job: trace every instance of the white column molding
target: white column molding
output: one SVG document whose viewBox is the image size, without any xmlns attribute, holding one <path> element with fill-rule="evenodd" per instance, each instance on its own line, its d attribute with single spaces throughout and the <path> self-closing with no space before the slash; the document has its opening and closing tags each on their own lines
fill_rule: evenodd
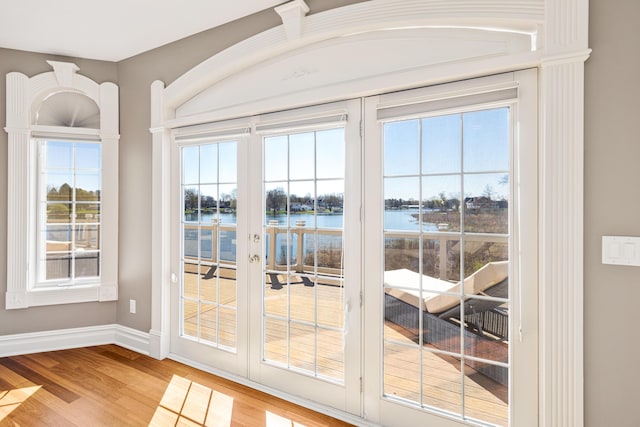
<svg viewBox="0 0 640 427">
<path fill-rule="evenodd" d="M 588 0 L 546 0 L 545 45 L 545 54 L 540 67 L 540 168 L 540 316 L 540 426 L 584 426 L 583 281 L 583 156 L 584 64 L 590 53 L 588 46 Z"/>
<path fill-rule="evenodd" d="M 6 92 L 7 96 L 6 109 L 6 127 L 5 129 L 8 133 L 10 129 L 17 131 L 22 130 L 27 130 L 29 126 L 29 78 L 25 75 L 17 72 L 7 73 L 6 84 Z"/>
<path fill-rule="evenodd" d="M 119 86 L 109 82 L 99 85 L 101 136 L 103 146 L 109 148 L 103 150 L 103 164 L 114 165 L 119 164 L 119 115 L 112 112 L 119 110 Z M 103 194 L 114 202 L 103 207 L 102 224 L 106 229 L 119 230 L 119 209 L 118 205 L 119 177 L 118 173 L 111 175 L 103 187 Z M 102 270 L 103 283 L 100 287 L 98 299 L 101 303 L 102 301 L 118 301 L 118 270 Z M 118 241 L 113 239 L 103 239 L 102 246 L 104 260 L 108 260 L 108 265 L 118 265 Z"/>
<path fill-rule="evenodd" d="M 168 131 L 162 126 L 165 117 L 165 112 L 163 99 L 165 85 L 160 81 L 154 81 L 151 86 L 151 120 L 152 148 L 152 314 L 150 336 L 150 355 L 158 359 L 163 359 L 169 354 L 170 344 L 170 223 L 170 138 Z"/>
<path fill-rule="evenodd" d="M 101 133 L 106 137 L 110 136 L 117 138 L 115 142 L 119 139 L 119 115 L 111 113 L 115 110 L 118 111 L 119 105 L 119 91 L 118 86 L 109 82 L 99 85 L 100 113 Z"/>
<path fill-rule="evenodd" d="M 7 101 L 7 125 L 5 129 L 8 134 L 8 159 L 19 158 L 19 162 L 9 161 L 7 167 L 8 190 L 7 195 L 7 216 L 8 224 L 18 224 L 18 227 L 7 227 L 7 247 L 12 249 L 8 252 L 7 261 L 7 278 L 6 309 L 23 308 L 27 306 L 26 284 L 28 283 L 28 247 L 29 237 L 25 238 L 22 232 L 27 227 L 30 216 L 28 210 L 29 171 L 21 165 L 28 163 L 30 133 L 28 119 L 29 115 L 28 111 L 29 81 L 28 77 L 20 73 L 13 72 L 7 75 L 6 85 Z M 12 253 L 23 254 L 15 258 Z"/>
<path fill-rule="evenodd" d="M 23 166 L 29 161 L 29 145 L 30 133 L 27 129 L 19 132 L 10 132 L 8 143 L 8 154 L 10 159 L 21 159 L 17 162 L 12 161 L 8 162 L 8 186 L 7 201 L 9 206 L 7 219 L 9 224 L 16 224 L 17 226 L 7 227 L 7 245 L 11 252 L 18 254 L 24 254 L 24 256 L 12 256 L 7 265 L 7 282 L 6 309 L 27 307 L 27 300 L 26 285 L 28 281 L 28 266 L 27 262 L 29 250 L 29 242 L 32 236 L 25 236 L 23 232 L 27 228 L 30 216 L 28 207 L 29 183 L 29 170 Z"/>
<path fill-rule="evenodd" d="M 540 214 L 540 326 L 541 400 L 540 414 L 541 426 L 583 426 L 583 203 L 583 81 L 584 62 L 580 60 L 574 62 L 541 66 L 541 103 L 544 107 L 541 113 L 540 182 L 541 193 Z"/>
<path fill-rule="evenodd" d="M 103 199 L 112 203 L 104 203 L 101 208 L 102 212 L 101 219 L 102 227 L 107 230 L 119 230 L 119 208 L 118 204 L 119 182 L 119 173 L 113 173 L 103 184 L 102 189 Z M 103 268 L 101 272 L 102 283 L 100 287 L 98 299 L 101 302 L 118 300 L 118 269 L 109 269 Z M 104 149 L 102 151 L 102 165 L 118 165 L 119 159 L 119 135 L 103 135 L 101 138 Z M 103 261 L 103 265 L 118 265 L 118 243 L 117 239 L 102 239 L 101 245 Z M 118 129 L 118 116 L 107 119 L 107 123 L 111 123 L 115 128 L 116 133 Z M 117 104 L 117 86 L 115 89 L 115 101 Z M 101 105 L 101 115 L 103 115 L 103 108 Z"/>
</svg>

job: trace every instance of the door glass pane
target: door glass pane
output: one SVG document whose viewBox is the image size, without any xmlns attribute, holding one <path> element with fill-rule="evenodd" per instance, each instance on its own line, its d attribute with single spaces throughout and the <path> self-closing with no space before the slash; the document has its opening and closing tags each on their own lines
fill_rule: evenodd
<svg viewBox="0 0 640 427">
<path fill-rule="evenodd" d="M 402 334 L 392 329 L 388 329 L 393 335 L 386 334 L 384 349 L 384 395 L 411 402 L 420 402 L 420 355 L 419 348 L 409 340 Z"/>
<path fill-rule="evenodd" d="M 345 153 L 343 144 L 344 138 L 344 128 L 338 128 L 334 129 L 324 130 L 315 133 L 317 143 L 316 146 L 316 177 L 320 179 L 331 178 L 344 178 L 345 170 Z"/>
<path fill-rule="evenodd" d="M 294 134 L 290 136 L 289 147 L 289 154 L 290 158 L 289 167 L 290 168 L 289 175 L 290 179 L 295 180 L 313 179 L 315 175 L 315 168 L 314 159 L 309 157 L 308 153 L 313 152 L 314 144 L 314 132 L 308 132 L 304 133 Z"/>
<path fill-rule="evenodd" d="M 384 370 L 384 392 L 387 397 L 400 399 L 423 408 L 433 408 L 463 419 L 499 425 L 508 425 L 509 319 L 508 272 L 509 260 L 509 226 L 510 128 L 508 107 L 394 121 L 383 123 L 384 165 L 384 291 L 385 295 Z"/>
<path fill-rule="evenodd" d="M 237 330 L 236 248 L 237 166 L 236 141 L 199 144 L 182 148 L 182 177 L 181 188 L 183 212 L 181 224 L 182 242 L 182 264 L 183 268 L 181 297 L 182 335 L 208 345 L 230 351 L 235 351 Z"/>
<path fill-rule="evenodd" d="M 340 383 L 344 383 L 344 269 L 343 219 L 344 211 L 344 170 L 345 134 L 343 127 L 264 137 L 264 241 L 265 245 L 263 331 L 263 361 L 288 368 L 313 377 L 320 377 Z"/>
<path fill-rule="evenodd" d="M 411 175 L 415 175 L 419 173 L 420 169 L 420 120 L 405 120 L 394 122 L 386 123 L 384 127 L 384 176 Z"/>
<path fill-rule="evenodd" d="M 461 154 L 461 140 L 460 136 L 461 128 L 461 120 L 460 115 L 456 114 L 426 118 L 422 120 L 422 172 L 431 174 L 440 173 L 455 173 L 460 170 Z"/>
</svg>

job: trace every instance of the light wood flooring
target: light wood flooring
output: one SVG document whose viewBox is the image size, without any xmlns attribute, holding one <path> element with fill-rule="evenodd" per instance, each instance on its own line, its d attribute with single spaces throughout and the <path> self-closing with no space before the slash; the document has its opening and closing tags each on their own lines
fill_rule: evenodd
<svg viewBox="0 0 640 427">
<path fill-rule="evenodd" d="M 343 422 L 168 359 L 160 361 L 114 345 L 93 347 L 0 358 L 0 426 L 77 426 L 82 427 L 119 426 L 247 426 L 256 427 L 307 426 L 350 426 Z"/>
</svg>

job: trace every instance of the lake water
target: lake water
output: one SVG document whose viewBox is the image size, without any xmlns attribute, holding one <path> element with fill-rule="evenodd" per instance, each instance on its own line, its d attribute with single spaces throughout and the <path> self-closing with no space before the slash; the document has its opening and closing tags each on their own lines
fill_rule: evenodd
<svg viewBox="0 0 640 427">
<path fill-rule="evenodd" d="M 413 216 L 418 212 L 415 210 L 388 210 L 384 212 L 384 229 L 389 230 L 414 231 L 419 231 L 419 221 Z M 296 221 L 304 220 L 307 227 L 314 227 L 316 220 L 318 228 L 343 228 L 343 214 L 319 214 L 315 215 L 312 213 L 295 213 L 290 216 L 291 226 L 295 225 Z M 285 226 L 287 221 L 287 215 L 266 215 L 265 221 L 278 221 L 278 225 Z M 235 215 L 228 213 L 220 214 L 221 223 L 231 224 L 236 222 Z M 429 224 L 425 223 L 422 230 L 437 231 L 437 227 L 433 224 Z M 202 223 L 210 223 L 213 215 L 207 214 L 202 214 Z"/>
</svg>

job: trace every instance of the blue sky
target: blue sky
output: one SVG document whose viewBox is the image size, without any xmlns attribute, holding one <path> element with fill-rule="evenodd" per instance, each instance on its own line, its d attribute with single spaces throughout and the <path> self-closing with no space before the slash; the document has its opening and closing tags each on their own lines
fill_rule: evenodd
<svg viewBox="0 0 640 427">
<path fill-rule="evenodd" d="M 464 184 L 464 196 L 481 196 L 490 188 L 494 198 L 508 198 L 508 186 L 503 180 L 509 169 L 509 112 L 507 107 L 480 111 L 384 123 L 384 152 L 385 198 L 419 199 L 428 200 L 436 197 L 443 192 L 449 197 L 461 198 L 462 184 Z"/>
<path fill-rule="evenodd" d="M 61 185 L 66 183 L 73 186 L 73 178 L 72 171 L 75 166 L 76 171 L 75 178 L 75 186 L 92 192 L 100 189 L 101 183 L 100 179 L 101 171 L 101 149 L 100 144 L 95 143 L 53 141 L 47 141 L 42 143 L 42 150 L 44 163 L 43 168 L 46 172 L 45 176 L 46 182 L 46 187 L 54 187 L 58 189 Z"/>
</svg>

